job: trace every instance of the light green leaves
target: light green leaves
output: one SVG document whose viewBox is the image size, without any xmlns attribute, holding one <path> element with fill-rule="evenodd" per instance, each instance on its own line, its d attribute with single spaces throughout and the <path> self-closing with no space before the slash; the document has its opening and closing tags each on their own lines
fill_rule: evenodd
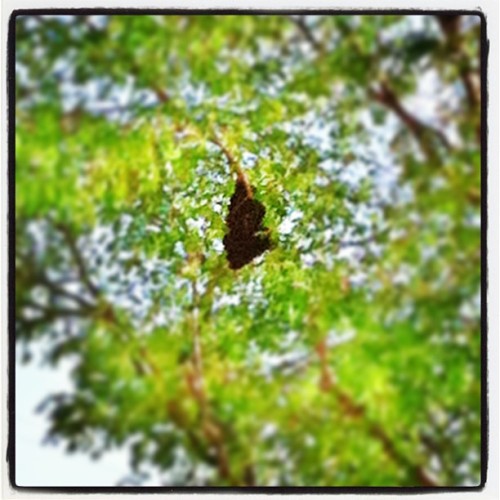
<svg viewBox="0 0 500 500">
<path fill-rule="evenodd" d="M 460 72 L 453 69 L 435 17 L 353 16 L 164 16 L 117 16 L 17 19 L 16 174 L 16 335 L 28 347 L 35 338 L 49 337 L 46 357 L 55 364 L 71 356 L 75 361 L 73 393 L 53 398 L 48 406 L 52 437 L 65 439 L 70 449 L 99 454 L 115 445 L 128 446 L 136 475 L 155 467 L 171 485 L 260 486 L 412 486 L 424 484 L 430 470 L 438 486 L 456 486 L 479 479 L 480 406 L 480 217 L 480 150 L 477 140 L 478 108 L 464 105 Z M 223 246 L 229 201 L 234 189 L 236 165 L 246 174 L 266 212 L 263 225 L 269 227 L 273 248 L 236 272 L 229 270 Z M 432 67 L 437 87 L 453 95 L 458 107 L 450 109 L 441 92 L 419 97 L 425 108 L 406 106 L 419 92 L 419 76 Z M 459 38 L 471 63 L 461 69 L 474 72 L 477 42 L 473 23 Z M 439 129 L 455 138 L 453 147 L 446 151 L 435 133 Z M 375 97 L 382 83 L 391 87 L 397 102 Z"/>
</svg>

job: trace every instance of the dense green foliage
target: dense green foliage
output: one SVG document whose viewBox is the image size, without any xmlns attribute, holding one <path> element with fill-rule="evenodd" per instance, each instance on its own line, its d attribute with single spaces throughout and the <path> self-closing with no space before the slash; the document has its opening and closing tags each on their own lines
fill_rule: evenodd
<svg viewBox="0 0 500 500">
<path fill-rule="evenodd" d="M 479 18 L 454 18 L 383 16 L 20 16 L 16 30 L 16 331 L 20 357 L 28 362 L 33 346 L 43 345 L 43 356 L 56 366 L 63 359 L 73 359 L 73 393 L 50 395 L 40 409 L 50 415 L 50 438 L 95 456 L 120 445 L 129 447 L 134 481 L 153 469 L 161 471 L 163 484 L 180 485 L 404 486 L 478 484 L 480 467 L 480 253 Z M 270 229 L 274 247 L 238 271 L 229 270 L 222 243 L 229 200 L 238 168 L 245 172 L 266 210 L 264 225 Z"/>
</svg>

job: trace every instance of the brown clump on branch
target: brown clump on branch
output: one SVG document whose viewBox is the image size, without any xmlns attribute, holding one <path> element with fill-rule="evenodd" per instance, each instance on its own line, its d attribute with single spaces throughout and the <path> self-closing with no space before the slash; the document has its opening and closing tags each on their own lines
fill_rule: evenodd
<svg viewBox="0 0 500 500">
<path fill-rule="evenodd" d="M 253 198 L 254 191 L 243 174 L 238 172 L 235 190 L 230 200 L 229 211 L 226 222 L 229 231 L 224 237 L 223 241 L 229 263 L 230 268 L 236 270 L 251 262 L 256 257 L 272 247 L 268 228 L 264 227 L 262 223 L 266 210 L 263 204 Z"/>
</svg>

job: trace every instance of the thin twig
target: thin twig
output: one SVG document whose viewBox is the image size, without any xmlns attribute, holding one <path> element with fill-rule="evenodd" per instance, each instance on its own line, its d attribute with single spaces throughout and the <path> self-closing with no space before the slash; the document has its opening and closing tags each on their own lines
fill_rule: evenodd
<svg viewBox="0 0 500 500">
<path fill-rule="evenodd" d="M 369 243 L 376 242 L 379 238 L 389 234 L 392 228 L 388 228 L 382 231 L 373 234 L 365 238 L 357 240 L 343 240 L 339 241 L 339 247 L 341 248 L 357 246 L 364 246 Z"/>
<path fill-rule="evenodd" d="M 242 183 L 245 187 L 247 194 L 247 198 L 253 198 L 253 191 L 250 183 L 245 173 L 231 152 L 222 142 L 218 137 L 214 135 L 209 139 L 221 149 L 229 164 L 231 169 L 237 174 L 237 181 Z"/>
</svg>

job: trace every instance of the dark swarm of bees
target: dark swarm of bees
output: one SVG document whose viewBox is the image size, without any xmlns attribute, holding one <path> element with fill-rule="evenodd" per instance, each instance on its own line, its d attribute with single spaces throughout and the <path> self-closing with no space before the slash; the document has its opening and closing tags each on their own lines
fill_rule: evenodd
<svg viewBox="0 0 500 500">
<path fill-rule="evenodd" d="M 230 200 L 229 211 L 226 221 L 228 233 L 222 238 L 230 268 L 234 270 L 240 269 L 267 250 L 271 248 L 270 230 L 262 225 L 263 220 L 266 210 L 263 204 L 253 198 L 254 190 L 243 176 L 239 175 L 236 182 L 235 190 Z"/>
</svg>

